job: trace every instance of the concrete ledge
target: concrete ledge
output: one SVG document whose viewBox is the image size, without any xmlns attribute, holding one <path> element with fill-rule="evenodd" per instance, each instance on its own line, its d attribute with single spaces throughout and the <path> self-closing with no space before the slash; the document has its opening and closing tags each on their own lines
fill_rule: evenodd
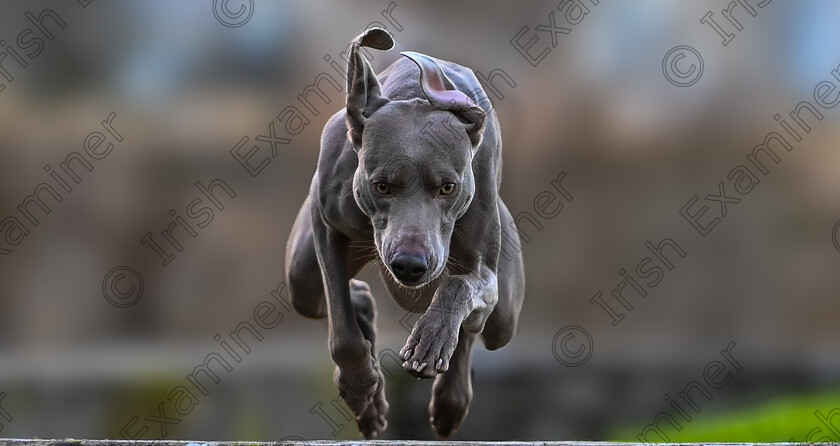
<svg viewBox="0 0 840 446">
<path fill-rule="evenodd" d="M 422 446 L 473 445 L 492 446 L 641 446 L 645 443 L 626 443 L 579 441 L 535 441 L 485 442 L 457 441 L 423 441 L 401 440 L 349 441 L 321 440 L 306 440 L 299 437 L 289 437 L 274 442 L 218 442 L 151 440 L 139 440 L 135 441 L 119 440 L 29 439 L 0 439 L 0 446 L 286 446 L 350 446 L 377 445 Z M 657 446 L 679 445 L 684 446 L 737 445 L 750 446 L 810 445 L 814 443 L 656 443 Z M 840 445 L 839 442 L 817 443 L 823 445 Z"/>
</svg>

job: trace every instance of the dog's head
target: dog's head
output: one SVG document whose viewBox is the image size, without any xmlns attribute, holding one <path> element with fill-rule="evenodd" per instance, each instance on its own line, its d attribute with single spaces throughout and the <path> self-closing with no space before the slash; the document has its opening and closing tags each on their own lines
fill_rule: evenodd
<svg viewBox="0 0 840 446">
<path fill-rule="evenodd" d="M 456 220 L 466 212 L 474 196 L 475 187 L 471 161 L 481 141 L 485 118 L 485 112 L 467 96 L 456 89 L 433 58 L 417 53 L 404 52 L 420 69 L 419 81 L 426 98 L 392 101 L 382 95 L 379 82 L 358 47 L 365 46 L 383 50 L 393 48 L 393 38 L 383 29 L 373 27 L 353 41 L 350 49 L 347 78 L 347 115 L 348 135 L 358 155 L 359 161 L 353 184 L 354 197 L 361 210 L 370 217 L 373 228 L 375 245 L 383 264 L 399 283 L 408 287 L 419 287 L 437 278 L 445 269 L 449 255 L 449 245 Z"/>
</svg>

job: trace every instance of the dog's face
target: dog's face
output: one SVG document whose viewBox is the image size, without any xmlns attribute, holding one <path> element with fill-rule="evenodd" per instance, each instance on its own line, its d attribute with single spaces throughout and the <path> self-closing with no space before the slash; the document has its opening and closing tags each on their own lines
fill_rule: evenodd
<svg viewBox="0 0 840 446">
<path fill-rule="evenodd" d="M 437 278 L 445 268 L 449 254 L 449 245 L 456 220 L 465 213 L 473 198 L 475 187 L 471 162 L 475 150 L 462 123 L 449 111 L 441 110 L 424 100 L 417 99 L 409 101 L 393 101 L 385 105 L 369 118 L 364 129 L 359 150 L 359 164 L 354 176 L 353 191 L 357 204 L 371 220 L 376 248 L 383 264 L 398 282 L 407 287 L 421 286 Z M 429 129 L 437 130 L 434 134 Z"/>
<path fill-rule="evenodd" d="M 379 82 L 359 48 L 363 46 L 385 50 L 394 46 L 393 38 L 383 29 L 372 27 L 352 42 L 348 58 L 347 93 L 347 115 L 348 137 L 360 160 L 353 181 L 353 192 L 356 203 L 371 220 L 376 248 L 383 264 L 398 282 L 407 287 L 419 287 L 437 278 L 446 266 L 449 255 L 449 247 L 455 223 L 467 210 L 476 192 L 471 161 L 482 140 L 485 112 L 467 96 L 458 90 L 433 58 L 419 53 L 407 52 L 401 53 L 416 64 L 420 71 L 403 71 L 392 76 L 403 76 L 401 82 L 410 82 L 408 76 L 415 77 L 426 98 L 392 101 L 382 95 Z"/>
</svg>

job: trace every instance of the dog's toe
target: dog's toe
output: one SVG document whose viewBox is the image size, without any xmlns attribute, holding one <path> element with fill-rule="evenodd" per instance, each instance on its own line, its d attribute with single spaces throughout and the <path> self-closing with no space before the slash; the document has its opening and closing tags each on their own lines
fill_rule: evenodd
<svg viewBox="0 0 840 446">
<path fill-rule="evenodd" d="M 344 370 L 337 366 L 334 373 L 334 380 L 337 386 L 339 395 L 357 417 L 364 413 L 364 412 L 374 400 L 384 385 L 384 380 L 376 362 L 372 360 L 369 367 L 357 371 L 349 370 Z"/>
<path fill-rule="evenodd" d="M 361 415 L 357 419 L 357 423 L 359 430 L 366 439 L 376 439 L 386 429 L 387 425 L 386 417 L 388 412 L 389 406 L 386 399 L 383 385 L 372 401 Z"/>
<path fill-rule="evenodd" d="M 458 338 L 458 327 L 449 320 L 424 315 L 416 324 L 406 344 L 401 351 L 401 356 L 404 360 L 403 367 L 412 375 L 419 378 L 431 378 L 446 371 L 449 367 L 449 362 L 457 344 Z"/>
</svg>

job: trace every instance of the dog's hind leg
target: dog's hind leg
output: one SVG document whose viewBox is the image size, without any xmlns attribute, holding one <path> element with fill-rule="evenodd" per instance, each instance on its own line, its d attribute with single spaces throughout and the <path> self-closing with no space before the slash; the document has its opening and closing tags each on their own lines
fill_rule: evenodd
<svg viewBox="0 0 840 446">
<path fill-rule="evenodd" d="M 498 263 L 498 300 L 494 309 L 490 315 L 481 334 L 483 343 L 488 350 L 497 350 L 508 344 L 515 336 L 519 316 L 524 298 L 525 287 L 524 266 L 520 248 L 521 244 L 511 215 L 504 203 L 499 198 L 498 203 L 501 227 L 505 234 L 502 239 L 512 240 L 516 243 L 515 247 L 504 246 L 500 253 Z"/>
<path fill-rule="evenodd" d="M 371 355 L 375 358 L 377 357 L 375 343 L 376 337 L 375 322 L 376 316 L 375 303 L 368 284 L 362 280 L 350 279 L 351 298 L 356 318 L 364 338 L 370 342 L 371 348 Z M 360 431 L 366 439 L 376 438 L 387 426 L 386 416 L 389 408 L 385 395 L 385 380 L 380 370 L 378 380 L 378 388 L 372 400 L 362 414 L 356 420 Z"/>
<path fill-rule="evenodd" d="M 476 335 L 467 332 L 461 327 L 457 346 L 450 361 L 450 368 L 446 372 L 437 375 L 433 384 L 432 399 L 429 407 L 432 425 L 441 441 L 452 435 L 466 416 L 473 396 L 472 387 L 472 367 L 473 345 Z"/>
<path fill-rule="evenodd" d="M 286 277 L 292 304 L 296 311 L 305 317 L 317 319 L 325 318 L 327 314 L 326 301 L 321 273 L 316 254 L 311 223 L 311 207 L 310 198 L 307 197 L 300 210 L 287 241 L 285 263 Z"/>
</svg>

